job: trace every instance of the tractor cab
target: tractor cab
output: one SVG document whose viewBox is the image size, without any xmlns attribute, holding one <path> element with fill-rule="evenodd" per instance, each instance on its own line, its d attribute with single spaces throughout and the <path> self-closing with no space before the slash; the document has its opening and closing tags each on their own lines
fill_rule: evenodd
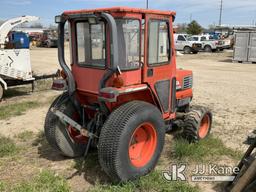
<svg viewBox="0 0 256 192">
<path fill-rule="evenodd" d="M 70 27 L 71 57 L 71 72 L 64 72 L 73 76 L 67 79 L 74 81 L 68 85 L 76 84 L 75 88 L 69 90 L 76 91 L 81 99 L 87 96 L 96 100 L 100 97 L 103 101 L 115 101 L 115 107 L 126 101 L 133 99 L 146 100 L 152 103 L 156 101 L 159 108 L 165 113 L 165 117 L 169 117 L 175 110 L 176 104 L 176 72 L 175 51 L 172 36 L 173 32 L 172 23 L 175 17 L 175 12 L 167 11 L 157 11 L 119 7 L 119 8 L 100 9 L 92 10 L 67 11 L 57 18 L 61 23 L 68 22 Z M 152 97 L 151 91 L 156 95 Z M 62 61 L 61 65 L 66 65 Z M 138 91 L 143 92 L 138 95 Z"/>
<path fill-rule="evenodd" d="M 191 142 L 203 139 L 209 134 L 211 128 L 212 116 L 210 111 L 203 107 L 193 109 L 189 108 L 192 97 L 192 71 L 176 69 L 176 60 L 173 37 L 173 23 L 175 16 L 175 12 L 122 7 L 113 8 L 71 11 L 66 11 L 61 15 L 55 18 L 59 26 L 58 56 L 60 65 L 62 69 L 63 79 L 67 86 L 67 90 L 54 100 L 46 116 L 45 125 L 46 139 L 53 148 L 65 155 L 70 157 L 87 156 L 92 146 L 98 149 L 100 165 L 113 181 L 124 181 L 131 180 L 148 173 L 154 168 L 159 158 L 164 145 L 165 133 L 179 128 L 183 138 L 187 139 Z M 66 22 L 69 27 L 69 35 L 71 62 L 67 64 L 65 60 L 64 39 Z M 59 84 L 55 83 L 53 87 L 60 88 Z"/>
</svg>

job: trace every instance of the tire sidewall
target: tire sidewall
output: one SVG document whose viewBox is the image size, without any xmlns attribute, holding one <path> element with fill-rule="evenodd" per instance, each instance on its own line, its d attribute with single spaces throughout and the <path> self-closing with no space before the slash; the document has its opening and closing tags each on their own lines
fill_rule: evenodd
<svg viewBox="0 0 256 192">
<path fill-rule="evenodd" d="M 138 115 L 137 113 L 136 116 L 138 117 L 133 117 L 128 121 L 122 134 L 119 141 L 119 151 L 117 155 L 119 160 L 116 165 L 120 168 L 118 173 L 121 178 L 129 179 L 133 179 L 134 178 L 138 176 L 144 175 L 150 172 L 155 166 L 159 158 L 164 145 L 165 131 L 163 125 L 162 117 L 159 115 L 160 113 L 156 115 L 154 110 L 141 110 Z M 140 125 L 146 122 L 152 124 L 156 132 L 157 139 L 157 143 L 155 151 L 150 161 L 143 167 L 138 168 L 133 165 L 132 164 L 129 157 L 129 148 L 130 140 L 136 128 Z M 130 178 L 131 175 L 133 178 Z"/>
</svg>

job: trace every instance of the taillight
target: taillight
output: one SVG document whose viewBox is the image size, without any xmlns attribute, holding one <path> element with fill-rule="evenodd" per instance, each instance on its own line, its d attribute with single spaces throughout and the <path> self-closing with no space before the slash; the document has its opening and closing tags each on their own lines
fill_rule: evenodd
<svg viewBox="0 0 256 192">
<path fill-rule="evenodd" d="M 99 97 L 97 97 L 101 100 L 109 102 L 115 102 L 117 99 L 117 97 L 119 94 L 118 90 L 114 89 L 116 88 L 111 87 L 107 87 L 102 89 L 99 91 Z"/>
<path fill-rule="evenodd" d="M 64 90 L 68 87 L 67 86 L 66 80 L 62 79 L 56 79 L 53 81 L 52 88 L 54 90 Z"/>
<path fill-rule="evenodd" d="M 117 96 L 113 93 L 109 93 L 101 92 L 99 93 L 99 97 L 100 97 L 108 99 L 112 99 L 116 97 Z"/>
</svg>

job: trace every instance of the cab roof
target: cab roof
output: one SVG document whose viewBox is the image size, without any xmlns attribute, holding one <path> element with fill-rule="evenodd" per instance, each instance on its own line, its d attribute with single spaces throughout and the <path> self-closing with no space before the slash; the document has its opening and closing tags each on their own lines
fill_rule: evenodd
<svg viewBox="0 0 256 192">
<path fill-rule="evenodd" d="M 176 15 L 176 12 L 172 11 L 163 11 L 159 10 L 143 9 L 139 8 L 123 7 L 113 7 L 111 8 L 107 8 L 89 9 L 84 9 L 78 10 L 66 11 L 62 14 L 66 15 L 81 14 L 97 13 L 104 12 L 110 12 L 108 13 L 115 12 L 119 12 L 132 13 L 149 14 L 153 14 L 169 16 Z"/>
</svg>

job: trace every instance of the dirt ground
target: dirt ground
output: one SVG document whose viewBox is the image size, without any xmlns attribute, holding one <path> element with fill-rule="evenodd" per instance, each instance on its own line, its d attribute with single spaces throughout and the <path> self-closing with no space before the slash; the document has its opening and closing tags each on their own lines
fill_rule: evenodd
<svg viewBox="0 0 256 192">
<path fill-rule="evenodd" d="M 193 104 L 201 105 L 209 107 L 212 111 L 214 120 L 212 130 L 212 135 L 221 139 L 225 145 L 234 149 L 245 150 L 247 146 L 243 143 L 249 133 L 256 128 L 256 83 L 256 64 L 251 64 L 231 63 L 232 52 L 226 51 L 222 53 L 200 53 L 196 55 L 185 55 L 177 57 L 177 64 L 179 68 L 189 69 L 193 70 L 194 84 L 194 95 Z M 98 165 L 95 167 L 87 167 L 82 174 L 77 171 L 77 167 L 81 163 L 67 159 L 56 154 L 44 141 L 39 139 L 38 143 L 28 142 L 26 147 L 30 149 L 18 163 L 13 163 L 7 170 L 5 166 L 0 164 L 0 180 L 16 181 L 16 174 L 18 169 L 20 173 L 19 178 L 28 177 L 39 171 L 43 168 L 49 168 L 67 177 L 69 183 L 74 191 L 83 191 L 99 180 L 106 180 L 105 176 Z M 32 131 L 36 134 L 40 133 L 43 129 L 45 116 L 48 109 L 49 105 L 43 105 L 42 107 L 29 110 L 24 114 L 20 116 L 10 118 L 6 120 L 0 120 L 0 129 L 1 133 L 9 137 L 16 139 L 16 135 L 26 130 Z M 31 50 L 31 60 L 33 67 L 33 71 L 38 74 L 54 73 L 59 68 L 57 58 L 57 50 L 53 48 L 36 48 Z M 44 90 L 33 93 L 10 97 L 2 101 L 1 105 L 5 105 L 22 101 L 38 100 L 41 101 L 50 99 L 59 94 L 58 91 Z M 165 154 L 168 149 L 166 145 L 161 161 L 165 160 L 167 155 Z M 210 184 L 207 191 L 215 191 Z"/>
</svg>

